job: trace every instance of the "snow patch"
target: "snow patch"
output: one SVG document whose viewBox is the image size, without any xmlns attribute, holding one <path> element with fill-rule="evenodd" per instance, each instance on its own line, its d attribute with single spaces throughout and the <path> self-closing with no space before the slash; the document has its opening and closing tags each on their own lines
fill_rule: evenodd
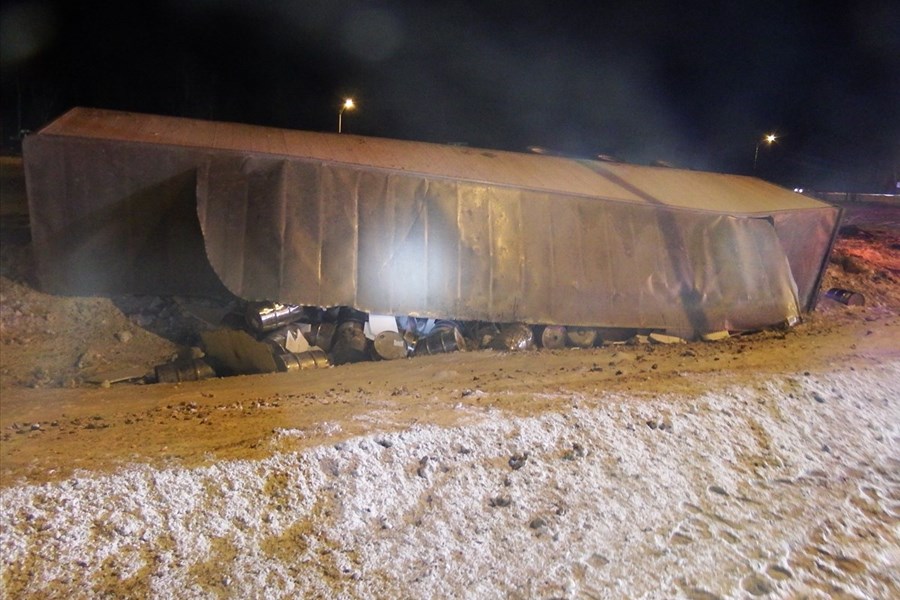
<svg viewBox="0 0 900 600">
<path fill-rule="evenodd" d="M 521 419 L 483 411 L 478 422 L 450 429 L 418 424 L 389 434 L 373 434 L 253 461 L 230 461 L 195 469 L 133 466 L 109 476 L 82 474 L 63 482 L 12 487 L 0 491 L 0 545 L 3 597 L 92 596 L 111 589 L 158 597 L 275 597 L 597 597 L 739 597 L 764 593 L 820 595 L 825 588 L 865 597 L 897 597 L 900 547 L 895 513 L 900 487 L 900 406 L 894 397 L 900 381 L 900 363 L 826 375 L 778 377 L 759 385 L 697 396 L 567 395 L 563 411 Z M 303 430 L 275 430 L 275 437 L 304 437 Z M 323 423 L 317 433 L 336 433 L 334 424 Z"/>
</svg>

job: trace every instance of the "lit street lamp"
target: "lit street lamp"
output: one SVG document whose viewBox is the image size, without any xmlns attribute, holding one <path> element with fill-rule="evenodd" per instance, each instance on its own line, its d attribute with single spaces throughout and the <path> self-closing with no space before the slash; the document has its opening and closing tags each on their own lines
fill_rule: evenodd
<svg viewBox="0 0 900 600">
<path fill-rule="evenodd" d="M 758 156 L 758 151 L 761 143 L 765 142 L 768 145 L 770 145 L 776 141 L 776 135 L 772 133 L 766 134 L 763 138 L 758 141 L 755 148 L 754 161 L 753 170 L 756 171 L 757 162 Z"/>
<path fill-rule="evenodd" d="M 339 112 L 338 119 L 338 133 L 342 133 L 342 115 L 344 111 L 349 109 L 351 110 L 355 108 L 354 102 L 351 97 L 344 100 L 344 101 Z"/>
</svg>

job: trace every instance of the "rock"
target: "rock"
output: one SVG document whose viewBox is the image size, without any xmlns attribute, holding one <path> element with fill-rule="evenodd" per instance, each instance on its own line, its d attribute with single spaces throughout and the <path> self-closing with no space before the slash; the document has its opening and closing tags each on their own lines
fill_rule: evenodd
<svg viewBox="0 0 900 600">
<path fill-rule="evenodd" d="M 865 273 L 869 273 L 871 270 L 863 259 L 853 255 L 846 255 L 842 257 L 841 265 L 844 271 L 848 273 L 854 273 L 858 274 Z"/>
<path fill-rule="evenodd" d="M 429 456 L 425 456 L 420 459 L 418 468 L 417 469 L 417 474 L 419 477 L 426 478 L 427 476 L 427 469 L 429 461 Z"/>
<path fill-rule="evenodd" d="M 573 443 L 571 450 L 566 451 L 563 455 L 563 459 L 568 460 L 574 460 L 577 458 L 582 458 L 586 456 L 587 452 L 581 444 L 577 443 Z"/>
<path fill-rule="evenodd" d="M 517 470 L 522 468 L 527 461 L 528 457 L 528 453 L 527 452 L 523 454 L 515 454 L 509 459 L 508 464 L 513 470 Z"/>
<path fill-rule="evenodd" d="M 489 506 L 494 507 L 508 507 L 511 503 L 511 498 L 508 496 L 498 496 L 496 497 L 492 497 L 489 501 Z"/>
<path fill-rule="evenodd" d="M 755 573 L 745 578 L 741 583 L 744 590 L 754 596 L 761 596 L 770 594 L 774 589 L 767 579 L 760 575 Z"/>
<path fill-rule="evenodd" d="M 818 392 L 814 392 L 813 395 L 814 400 L 819 403 L 825 403 L 826 399 L 823 395 Z"/>
<path fill-rule="evenodd" d="M 83 369 L 91 363 L 93 358 L 92 353 L 87 351 L 79 355 L 75 364 L 75 367 L 79 369 Z"/>
<path fill-rule="evenodd" d="M 587 560 L 588 565 L 589 565 L 593 568 L 600 568 L 606 566 L 610 562 L 608 558 L 598 553 L 593 553 Z"/>
<path fill-rule="evenodd" d="M 649 420 L 646 422 L 647 426 L 654 430 L 667 431 L 670 433 L 672 432 L 672 426 L 671 422 L 665 419 L 661 419 L 659 420 Z"/>
<path fill-rule="evenodd" d="M 156 316 L 152 314 L 139 313 L 131 316 L 130 318 L 133 323 L 139 327 L 146 328 L 153 324 L 156 319 Z"/>
<path fill-rule="evenodd" d="M 546 526 L 546 521 L 540 517 L 536 517 L 529 522 L 529 527 L 533 529 L 538 529 L 542 528 Z"/>
<path fill-rule="evenodd" d="M 130 331 L 123 330 L 116 333 L 115 336 L 118 341 L 122 343 L 128 343 L 132 339 L 133 335 Z"/>
</svg>

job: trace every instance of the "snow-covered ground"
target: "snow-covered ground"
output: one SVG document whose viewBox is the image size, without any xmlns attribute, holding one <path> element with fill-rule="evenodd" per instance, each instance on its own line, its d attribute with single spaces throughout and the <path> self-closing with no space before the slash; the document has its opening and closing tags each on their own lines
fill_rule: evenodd
<svg viewBox="0 0 900 600">
<path fill-rule="evenodd" d="M 900 362 L 828 373 L 776 376 L 751 385 L 693 396 L 555 393 L 546 399 L 559 408 L 524 417 L 459 405 L 471 413 L 458 427 L 414 426 L 392 433 L 361 436 L 296 452 L 283 452 L 280 438 L 304 434 L 288 429 L 273 433 L 271 455 L 261 460 L 220 461 L 201 468 L 131 466 L 109 475 L 83 473 L 56 483 L 11 485 L 0 491 L 2 597 L 316 598 L 899 598 L 900 586 Z"/>
</svg>

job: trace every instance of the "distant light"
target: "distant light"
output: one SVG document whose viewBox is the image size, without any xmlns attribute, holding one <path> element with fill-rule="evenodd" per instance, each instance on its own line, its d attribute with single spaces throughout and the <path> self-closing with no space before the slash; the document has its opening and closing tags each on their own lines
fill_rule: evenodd
<svg viewBox="0 0 900 600">
<path fill-rule="evenodd" d="M 756 143 L 754 154 L 753 169 L 755 173 L 756 169 L 760 145 L 764 142 L 768 145 L 770 145 L 775 142 L 777 138 L 776 134 L 772 133 L 768 133 L 761 139 Z"/>
<path fill-rule="evenodd" d="M 355 104 L 352 98 L 346 98 L 341 106 L 338 116 L 338 133 L 342 133 L 342 115 L 345 110 L 351 110 L 355 108 Z"/>
<path fill-rule="evenodd" d="M 803 188 L 794 188 L 794 192 L 801 193 L 803 193 Z"/>
</svg>

